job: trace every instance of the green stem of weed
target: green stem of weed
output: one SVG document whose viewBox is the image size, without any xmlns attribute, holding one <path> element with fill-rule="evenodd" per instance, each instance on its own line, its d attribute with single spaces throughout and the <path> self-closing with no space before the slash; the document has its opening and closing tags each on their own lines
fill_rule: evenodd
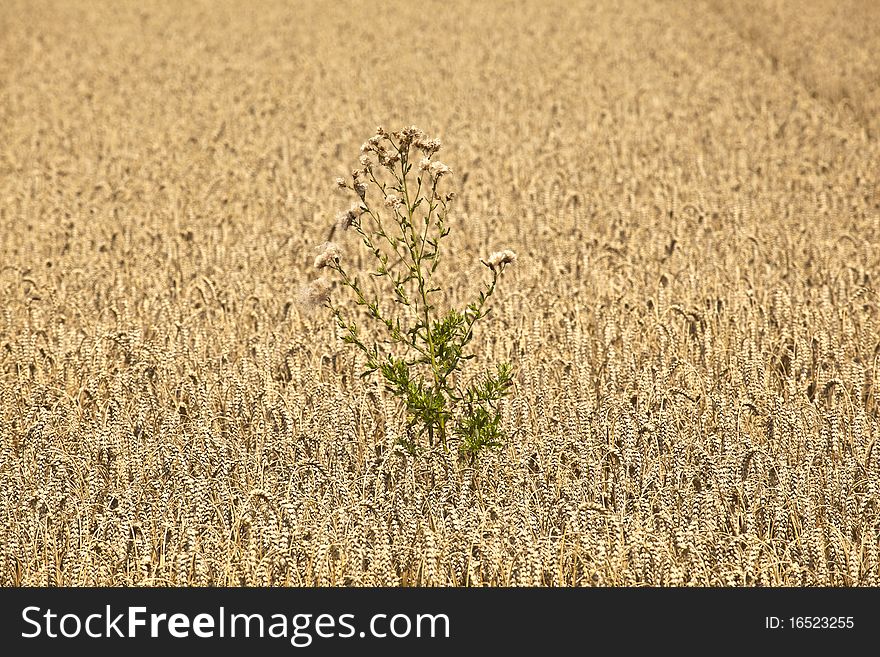
<svg viewBox="0 0 880 657">
<path fill-rule="evenodd" d="M 436 353 L 430 319 L 430 313 L 431 307 L 426 289 L 426 278 L 421 265 L 431 217 L 426 218 L 426 225 L 425 230 L 421 237 L 418 254 L 416 254 L 416 236 L 413 215 L 414 204 L 410 198 L 407 183 L 408 152 L 399 151 L 401 158 L 402 189 L 407 210 L 408 227 L 412 240 L 412 249 L 413 266 L 417 279 L 419 295 L 423 308 L 425 339 L 427 344 L 435 392 L 442 390 L 441 377 L 437 364 Z M 437 425 L 440 440 L 444 448 L 448 450 L 446 438 L 445 408 L 439 414 Z M 429 440 L 433 443 L 433 426 L 428 426 L 429 434 Z"/>
</svg>

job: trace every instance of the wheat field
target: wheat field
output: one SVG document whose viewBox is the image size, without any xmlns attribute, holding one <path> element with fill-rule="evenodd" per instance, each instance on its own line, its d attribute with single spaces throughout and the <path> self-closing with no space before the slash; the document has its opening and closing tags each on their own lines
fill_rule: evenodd
<svg viewBox="0 0 880 657">
<path fill-rule="evenodd" d="M 878 419 L 880 154 L 880 4 L 867 1 L 796 0 L 611 2 L 524 1 L 396 3 L 70 2 L 7 0 L 0 9 L 0 577 L 1 585 L 266 586 L 875 586 L 880 584 L 880 456 Z M 471 463 L 439 448 L 412 457 L 397 444 L 405 419 L 377 378 L 358 378 L 361 363 L 327 313 L 298 303 L 318 247 L 346 203 L 332 183 L 357 165 L 360 145 L 380 124 L 392 130 L 412 123 L 440 138 L 456 192 L 443 294 L 448 304 L 465 304 L 486 274 L 479 258 L 502 247 L 519 253 L 473 341 L 478 363 L 511 360 L 517 379 L 502 411 L 508 442 Z M 339 245 L 352 264 L 366 258 L 356 240 L 345 237 Z"/>
</svg>

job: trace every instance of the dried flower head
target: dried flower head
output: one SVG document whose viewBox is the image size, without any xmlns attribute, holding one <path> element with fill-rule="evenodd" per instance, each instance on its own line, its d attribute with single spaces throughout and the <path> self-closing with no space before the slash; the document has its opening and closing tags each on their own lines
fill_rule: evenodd
<svg viewBox="0 0 880 657">
<path fill-rule="evenodd" d="M 329 300 L 332 284 L 327 278 L 321 277 L 302 287 L 299 293 L 299 301 L 301 305 L 308 307 L 318 306 Z"/>
<path fill-rule="evenodd" d="M 340 213 L 337 217 L 337 224 L 340 229 L 344 231 L 351 227 L 360 216 L 366 211 L 366 207 L 360 203 L 356 203 L 351 206 L 349 210 Z"/>
<path fill-rule="evenodd" d="M 432 178 L 438 181 L 441 176 L 451 173 L 451 169 L 445 164 L 438 161 L 434 161 L 429 164 L 428 171 Z"/>
<path fill-rule="evenodd" d="M 398 209 L 404 202 L 398 195 L 391 193 L 386 195 L 385 200 L 385 205 L 393 209 Z"/>
<path fill-rule="evenodd" d="M 366 188 L 367 190 L 366 184 L 359 180 L 355 182 L 353 187 L 355 191 L 362 200 L 364 200 L 366 195 Z"/>
<path fill-rule="evenodd" d="M 396 152 L 392 153 L 384 148 L 378 148 L 377 153 L 379 164 L 388 168 L 392 168 L 400 159 L 400 155 Z"/>
<path fill-rule="evenodd" d="M 314 262 L 314 266 L 319 269 L 331 266 L 338 263 L 340 258 L 340 252 L 338 246 L 332 242 L 326 242 L 320 246 L 319 253 Z"/>
<path fill-rule="evenodd" d="M 441 149 L 441 142 L 438 138 L 428 139 L 422 138 L 417 140 L 413 143 L 415 147 L 425 153 L 429 158 Z"/>
<path fill-rule="evenodd" d="M 399 147 L 401 151 L 405 151 L 412 145 L 414 141 L 423 140 L 425 136 L 423 132 L 415 126 L 410 126 L 400 131 L 393 133 L 393 137 L 399 141 Z"/>
<path fill-rule="evenodd" d="M 512 264 L 516 262 L 517 256 L 515 252 L 509 249 L 493 253 L 489 257 L 487 261 L 483 263 L 494 271 L 498 268 L 508 264 Z"/>
<path fill-rule="evenodd" d="M 347 188 L 347 184 L 344 178 L 340 177 L 335 178 L 335 183 L 336 187 L 341 188 Z"/>
<path fill-rule="evenodd" d="M 419 169 L 422 171 L 428 171 L 429 168 L 431 164 L 429 157 L 424 157 L 420 160 L 419 165 Z"/>
<path fill-rule="evenodd" d="M 381 141 L 383 137 L 379 135 L 375 135 L 370 137 L 368 141 L 363 143 L 361 147 L 361 152 L 364 153 L 374 151 L 378 148 Z"/>
</svg>

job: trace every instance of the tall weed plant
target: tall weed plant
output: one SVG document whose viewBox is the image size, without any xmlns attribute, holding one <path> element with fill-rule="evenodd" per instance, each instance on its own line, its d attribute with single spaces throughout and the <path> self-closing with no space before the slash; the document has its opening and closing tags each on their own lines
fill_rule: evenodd
<svg viewBox="0 0 880 657">
<path fill-rule="evenodd" d="M 448 219 L 454 193 L 444 190 L 453 171 L 435 157 L 441 146 L 439 139 L 429 139 L 415 126 L 389 133 L 380 127 L 361 148 L 360 167 L 353 170 L 349 179 L 337 178 L 336 187 L 350 191 L 357 199 L 338 219 L 334 230 L 355 231 L 373 263 L 369 275 L 384 285 L 368 285 L 352 270 L 335 242 L 324 242 L 314 264 L 317 269 L 333 272 L 312 282 L 307 292 L 310 301 L 326 306 L 343 332 L 343 341 L 361 351 L 367 359 L 361 376 L 380 375 L 388 389 L 401 401 L 406 413 L 406 432 L 399 442 L 414 455 L 425 442 L 447 448 L 454 437 L 461 454 L 472 462 L 484 449 L 503 444 L 500 403 L 512 387 L 513 368 L 507 361 L 465 381 L 462 369 L 476 355 L 469 350 L 476 324 L 490 313 L 488 304 L 506 267 L 517 261 L 512 250 L 497 251 L 481 261 L 491 274 L 472 301 L 463 308 L 440 309 L 434 299 L 443 289 L 440 265 L 445 238 L 450 234 Z M 355 313 L 334 296 L 332 278 L 349 290 L 360 313 Z M 369 339 L 359 320 L 376 323 L 380 338 Z M 381 303 L 382 294 L 387 294 L 394 304 Z"/>
</svg>

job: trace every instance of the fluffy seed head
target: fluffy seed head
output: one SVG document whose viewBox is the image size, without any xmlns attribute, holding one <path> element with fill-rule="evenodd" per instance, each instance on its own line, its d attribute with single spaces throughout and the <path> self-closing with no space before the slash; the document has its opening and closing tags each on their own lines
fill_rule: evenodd
<svg viewBox="0 0 880 657">
<path fill-rule="evenodd" d="M 515 252 L 510 249 L 492 253 L 484 264 L 491 268 L 493 271 L 500 267 L 503 269 L 504 266 L 508 264 L 512 264 L 516 262 L 517 256 Z"/>
<path fill-rule="evenodd" d="M 440 150 L 441 146 L 441 142 L 438 138 L 428 139 L 422 138 L 416 140 L 414 143 L 415 147 L 425 153 L 427 157 L 430 157 Z"/>
<path fill-rule="evenodd" d="M 400 155 L 396 152 L 392 152 L 384 148 L 378 148 L 377 153 L 379 164 L 388 168 L 392 168 L 400 159 Z"/>
<path fill-rule="evenodd" d="M 299 300 L 301 305 L 308 307 L 318 306 L 329 300 L 331 288 L 331 283 L 328 279 L 321 277 L 302 287 L 299 294 Z"/>
<path fill-rule="evenodd" d="M 423 140 L 425 136 L 422 130 L 413 125 L 405 128 L 403 130 L 393 133 L 393 136 L 399 140 L 400 151 L 404 151 L 410 147 L 414 141 Z"/>
<path fill-rule="evenodd" d="M 328 267 L 339 262 L 340 254 L 338 246 L 332 242 L 327 242 L 321 245 L 318 256 L 315 258 L 314 265 L 317 269 Z"/>
<path fill-rule="evenodd" d="M 385 199 L 385 204 L 389 207 L 395 209 L 403 205 L 403 201 L 400 197 L 395 194 L 388 194 Z"/>
<path fill-rule="evenodd" d="M 363 213 L 366 209 L 364 205 L 357 203 L 351 206 L 349 210 L 340 213 L 337 217 L 337 224 L 340 229 L 344 231 L 351 227 L 354 223 Z"/>
<path fill-rule="evenodd" d="M 429 174 L 437 181 L 442 176 L 451 173 L 451 169 L 445 164 L 439 161 L 432 161 L 428 167 Z"/>
<path fill-rule="evenodd" d="M 371 151 L 375 151 L 378 147 L 382 138 L 380 135 L 375 135 L 370 137 L 368 141 L 363 143 L 361 147 L 361 152 L 366 153 Z"/>
</svg>

